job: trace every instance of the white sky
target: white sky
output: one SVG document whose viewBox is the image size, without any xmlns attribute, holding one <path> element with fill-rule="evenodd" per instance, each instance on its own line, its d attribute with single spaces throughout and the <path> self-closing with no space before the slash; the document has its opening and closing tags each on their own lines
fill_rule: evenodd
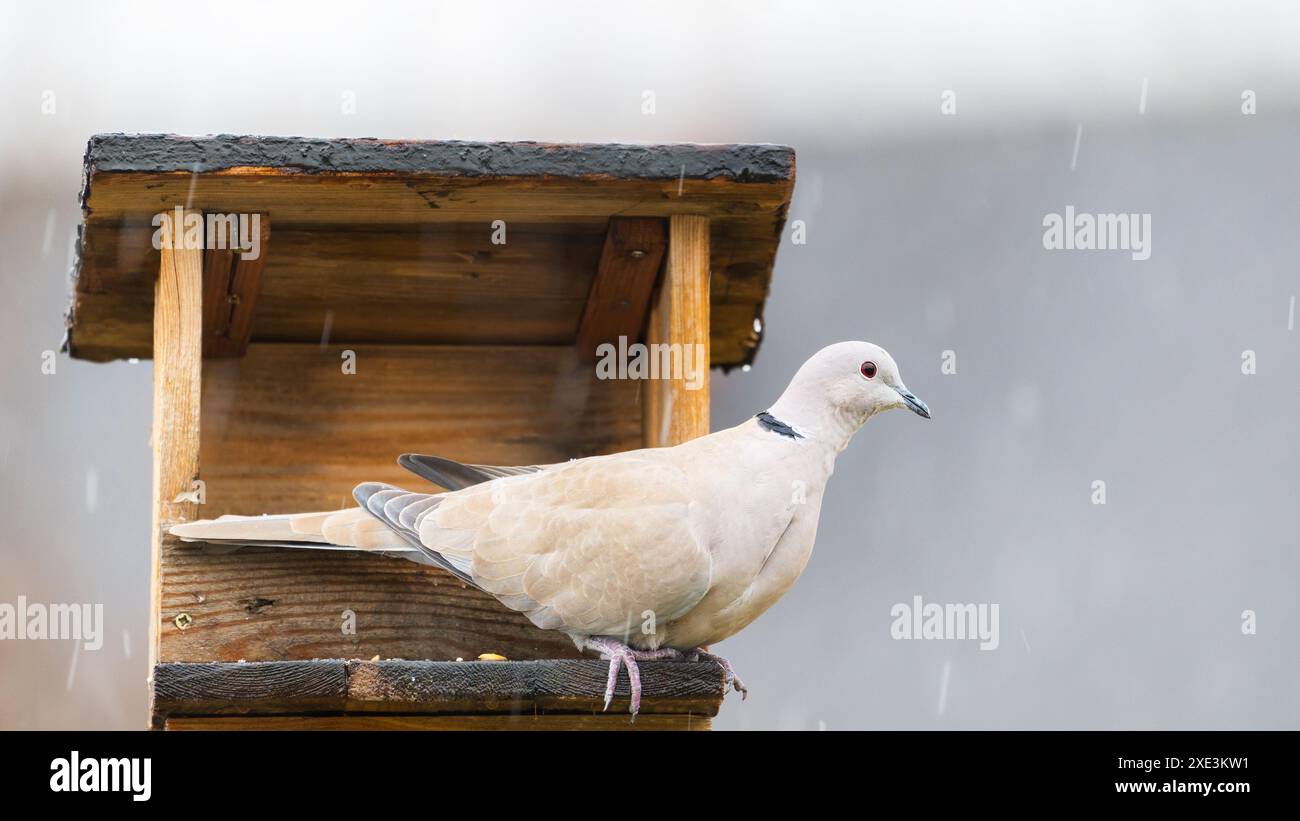
<svg viewBox="0 0 1300 821">
<path fill-rule="evenodd" d="M 743 2 L 568 3 L 343 3 L 237 2 L 182 4 L 157 2 L 5 3 L 0 24 L 6 116 L 0 126 L 4 144 L 76 140 L 96 131 L 240 132 L 340 136 L 577 140 L 790 141 L 811 131 L 844 136 L 957 128 L 1016 128 L 1041 122 L 1090 120 L 1136 113 L 1144 77 L 1148 82 L 1147 116 L 1185 115 L 1236 107 L 1245 87 L 1259 92 L 1261 112 L 1294 107 L 1300 96 L 1300 4 L 1276 2 L 1013 2 L 763 3 Z M 938 117 L 939 95 L 945 88 L 957 91 L 958 118 Z M 42 117 L 41 94 L 56 93 L 58 115 Z M 656 92 L 655 116 L 640 113 L 644 90 Z M 356 115 L 341 113 L 342 92 L 356 92 Z"/>
</svg>

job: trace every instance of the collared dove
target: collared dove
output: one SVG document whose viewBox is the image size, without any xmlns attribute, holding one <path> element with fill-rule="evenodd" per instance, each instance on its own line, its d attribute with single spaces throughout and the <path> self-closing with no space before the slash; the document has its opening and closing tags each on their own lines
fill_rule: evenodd
<svg viewBox="0 0 1300 821">
<path fill-rule="evenodd" d="M 821 349 L 800 368 L 783 394 L 767 410 L 736 426 L 668 448 L 643 449 L 540 466 L 502 467 L 464 464 L 437 457 L 406 454 L 398 462 L 448 492 L 412 492 L 381 483 L 363 483 L 353 491 L 359 507 L 342 511 L 270 517 L 228 517 L 173 526 L 171 532 L 184 540 L 374 550 L 398 554 L 444 569 L 526 615 L 538 627 L 565 632 L 579 649 L 595 651 L 610 662 L 604 705 L 608 709 L 621 666 L 628 668 L 633 720 L 640 707 L 641 689 L 637 662 L 650 659 L 708 659 L 722 666 L 727 684 L 744 695 L 747 691 L 726 660 L 703 649 L 740 631 L 779 599 L 800 575 L 812 552 L 824 490 L 836 457 L 865 422 L 880 411 L 905 407 L 928 419 L 931 413 L 902 383 L 895 361 L 881 347 L 865 342 L 843 342 Z"/>
</svg>

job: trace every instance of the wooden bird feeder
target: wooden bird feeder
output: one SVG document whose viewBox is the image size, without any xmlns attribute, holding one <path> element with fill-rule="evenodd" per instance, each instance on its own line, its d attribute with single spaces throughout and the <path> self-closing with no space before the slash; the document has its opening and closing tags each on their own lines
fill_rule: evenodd
<svg viewBox="0 0 1300 821">
<path fill-rule="evenodd" d="M 598 379 L 593 359 L 601 342 L 702 345 L 713 368 L 749 363 L 794 182 L 794 151 L 771 145 L 570 145 L 109 134 L 92 137 L 86 154 L 79 258 L 65 344 L 72 357 L 96 361 L 138 357 L 154 359 L 151 725 L 158 728 L 289 727 L 375 728 L 628 727 L 626 677 L 608 714 L 600 711 L 606 663 L 581 657 L 567 636 L 534 628 L 524 617 L 438 569 L 358 552 L 247 548 L 232 552 L 179 541 L 165 532 L 175 523 L 223 515 L 328 510 L 351 506 L 353 485 L 371 479 L 417 489 L 426 484 L 394 462 L 402 452 L 432 453 L 478 464 L 533 464 L 679 442 L 709 431 L 709 383 L 693 390 L 683 374 L 654 380 Z M 707 728 L 722 699 L 722 673 L 712 664 L 643 663 L 644 702 L 638 728 Z M 506 662 L 476 661 L 484 652 L 506 656 Z"/>
</svg>

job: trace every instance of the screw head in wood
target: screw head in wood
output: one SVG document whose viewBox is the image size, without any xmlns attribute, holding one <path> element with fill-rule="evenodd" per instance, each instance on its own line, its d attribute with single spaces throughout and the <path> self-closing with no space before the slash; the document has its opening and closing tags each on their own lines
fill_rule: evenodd
<svg viewBox="0 0 1300 821">
<path fill-rule="evenodd" d="M 174 624 L 178 629 L 185 630 L 193 624 L 193 618 L 189 613 L 181 612 L 174 620 Z"/>
</svg>

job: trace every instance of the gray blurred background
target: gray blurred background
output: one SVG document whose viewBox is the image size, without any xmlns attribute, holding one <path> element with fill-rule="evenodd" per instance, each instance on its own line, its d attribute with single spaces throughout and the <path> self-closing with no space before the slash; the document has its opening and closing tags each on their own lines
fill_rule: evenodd
<svg viewBox="0 0 1300 821">
<path fill-rule="evenodd" d="M 0 641 L 0 728 L 143 727 L 146 712 L 151 364 L 94 365 L 59 357 L 57 375 L 41 374 L 41 352 L 60 346 L 84 144 L 104 131 L 583 141 L 779 142 L 798 149 L 798 182 L 790 218 L 806 222 L 808 243 L 781 246 L 761 351 L 752 371 L 715 375 L 713 427 L 729 426 L 767 406 L 807 355 L 828 342 L 861 337 L 888 347 L 935 419 L 897 413 L 872 420 L 838 461 L 811 564 L 789 595 L 746 631 L 719 646 L 749 683 L 749 701 L 727 700 L 716 726 L 728 728 L 1300 728 L 1297 582 L 1300 577 L 1300 335 L 1291 312 L 1300 286 L 1300 11 L 1293 3 L 950 3 L 373 3 L 5 3 L 0 18 L 0 456 L 0 601 L 103 601 L 107 632 L 102 650 L 78 653 L 73 642 Z M 912 599 L 999 604 L 1001 647 L 982 653 L 973 641 L 893 641 L 889 608 Z M 1042 218 L 1065 210 L 1151 213 L 1152 257 L 1140 263 L 1121 251 L 1044 251 Z M 1258 634 L 1242 635 L 1242 611 L 1256 611 Z M 1106 481 L 1107 504 L 1092 505 L 1093 481 Z M 1258 373 L 1241 373 L 1244 350 L 1256 351 Z M 956 353 L 957 373 L 940 373 L 942 351 Z M 955 92 L 956 115 L 940 114 L 941 94 Z M 1242 114 L 1243 91 L 1253 91 L 1258 113 Z M 656 113 L 641 113 L 644 90 L 655 91 Z M 356 114 L 342 114 L 343 93 L 355 93 Z"/>
</svg>

